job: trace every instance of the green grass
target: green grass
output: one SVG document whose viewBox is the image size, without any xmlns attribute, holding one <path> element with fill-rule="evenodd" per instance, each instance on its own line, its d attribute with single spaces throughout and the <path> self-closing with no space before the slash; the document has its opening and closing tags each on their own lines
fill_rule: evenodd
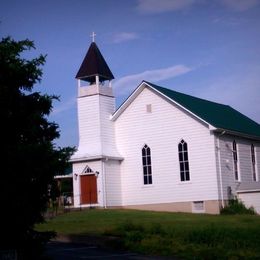
<svg viewBox="0 0 260 260">
<path fill-rule="evenodd" d="M 126 210 L 84 210 L 86 211 L 71 212 L 57 217 L 43 224 L 37 226 L 37 230 L 41 231 L 54 230 L 59 234 L 76 235 L 116 236 L 120 238 L 120 245 L 127 249 L 133 250 L 138 252 L 157 255 L 179 256 L 185 259 L 260 259 L 260 217 L 251 215 L 217 215 L 174 213 L 157 212 Z"/>
</svg>

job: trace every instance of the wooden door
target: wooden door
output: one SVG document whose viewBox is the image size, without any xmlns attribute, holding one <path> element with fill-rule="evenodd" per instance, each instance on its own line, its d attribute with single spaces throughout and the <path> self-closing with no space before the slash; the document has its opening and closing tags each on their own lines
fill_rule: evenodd
<svg viewBox="0 0 260 260">
<path fill-rule="evenodd" d="M 81 204 L 93 204 L 97 203 L 97 184 L 96 177 L 93 173 L 92 175 L 84 175 L 80 176 L 81 190 Z"/>
</svg>

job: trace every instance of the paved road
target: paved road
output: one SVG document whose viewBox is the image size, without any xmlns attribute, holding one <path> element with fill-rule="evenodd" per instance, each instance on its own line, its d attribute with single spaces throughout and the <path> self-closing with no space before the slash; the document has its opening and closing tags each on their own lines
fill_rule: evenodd
<svg viewBox="0 0 260 260">
<path fill-rule="evenodd" d="M 104 249 L 99 248 L 95 246 L 89 246 L 84 244 L 59 242 L 50 242 L 47 246 L 46 256 L 50 257 L 53 260 L 71 260 L 94 259 L 102 259 L 107 260 L 116 259 L 149 260 L 155 260 L 170 259 L 174 258 L 167 258 L 155 257 L 143 256 L 133 253 L 121 252 Z"/>
</svg>

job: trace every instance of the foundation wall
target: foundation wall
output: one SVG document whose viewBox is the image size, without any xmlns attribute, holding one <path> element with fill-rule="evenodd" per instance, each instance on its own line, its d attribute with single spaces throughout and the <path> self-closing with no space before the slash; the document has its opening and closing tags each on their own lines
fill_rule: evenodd
<svg viewBox="0 0 260 260">
<path fill-rule="evenodd" d="M 215 214 L 219 214 L 220 212 L 220 202 L 217 200 L 211 200 L 207 201 L 204 201 L 204 207 L 202 210 L 198 210 L 194 209 L 193 202 L 183 202 L 167 203 L 153 204 L 137 205 L 133 205 L 123 206 L 122 208 L 128 209 L 147 210 L 154 211 L 175 212 L 197 213 Z"/>
</svg>

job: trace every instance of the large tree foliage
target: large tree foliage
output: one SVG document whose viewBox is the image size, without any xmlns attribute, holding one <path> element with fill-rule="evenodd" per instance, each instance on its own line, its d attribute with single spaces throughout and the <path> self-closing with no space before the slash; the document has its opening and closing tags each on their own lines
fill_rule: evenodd
<svg viewBox="0 0 260 260">
<path fill-rule="evenodd" d="M 42 73 L 41 69 L 45 62 L 45 57 L 41 55 L 39 57 L 29 60 L 22 57 L 23 53 L 35 47 L 31 40 L 15 41 L 9 37 L 2 39 L 0 43 L 0 100 L 1 140 L 1 185 L 0 189 L 1 223 L 1 247 L 4 248 L 24 249 L 26 246 L 24 242 L 30 240 L 35 233 L 32 231 L 35 224 L 43 221 L 43 212 L 45 211 L 48 198 L 48 186 L 52 182 L 54 175 L 64 172 L 69 157 L 73 149 L 68 147 L 66 148 L 57 148 L 53 141 L 60 136 L 57 123 L 47 121 L 52 108 L 52 103 L 57 97 L 33 91 L 34 85 L 41 80 Z"/>
</svg>

